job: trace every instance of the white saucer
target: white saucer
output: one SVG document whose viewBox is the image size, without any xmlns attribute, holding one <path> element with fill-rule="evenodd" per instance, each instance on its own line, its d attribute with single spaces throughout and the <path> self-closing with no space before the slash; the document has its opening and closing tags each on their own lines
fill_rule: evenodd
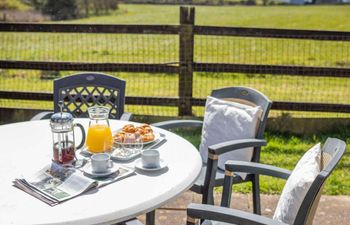
<svg viewBox="0 0 350 225">
<path fill-rule="evenodd" d="M 85 145 L 81 150 L 80 148 L 80 152 L 82 155 L 89 156 L 93 155 L 95 153 L 90 152 Z"/>
<path fill-rule="evenodd" d="M 145 171 L 157 171 L 162 169 L 166 167 L 167 167 L 167 162 L 166 162 L 162 159 L 160 159 L 160 165 L 158 167 L 150 168 L 143 167 L 141 160 L 141 158 L 135 161 L 135 168 Z"/>
<path fill-rule="evenodd" d="M 77 151 L 80 151 L 81 154 L 85 156 L 89 157 L 95 154 L 101 153 L 105 153 L 104 152 L 100 152 L 96 153 L 90 152 L 86 146 L 85 146 L 81 149 Z M 111 152 L 113 152 L 114 148 L 113 148 Z"/>
<path fill-rule="evenodd" d="M 87 163 L 83 168 L 83 171 L 88 174 L 94 177 L 103 177 L 113 174 L 111 173 L 115 173 L 119 170 L 119 166 L 114 165 L 114 163 L 113 163 L 111 168 L 108 168 L 108 170 L 106 172 L 100 173 L 93 172 L 91 165 L 91 163 Z"/>
</svg>

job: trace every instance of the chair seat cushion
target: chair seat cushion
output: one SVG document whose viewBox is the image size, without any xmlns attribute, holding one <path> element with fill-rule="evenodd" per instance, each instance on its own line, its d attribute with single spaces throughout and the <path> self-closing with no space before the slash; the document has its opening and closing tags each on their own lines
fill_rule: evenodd
<svg viewBox="0 0 350 225">
<path fill-rule="evenodd" d="M 206 103 L 200 148 L 200 152 L 203 160 L 206 164 L 208 155 L 208 147 L 212 145 L 231 140 L 236 140 L 250 138 L 255 138 L 256 136 L 257 125 L 262 112 L 261 107 L 258 106 L 254 107 L 238 103 L 223 100 L 210 96 L 208 96 Z M 253 148 L 246 148 L 238 150 L 232 151 L 219 156 L 218 167 L 224 170 L 225 168 L 225 162 L 228 160 L 235 160 L 250 161 L 253 153 Z M 241 176 L 244 176 L 244 173 L 237 173 Z"/>
<path fill-rule="evenodd" d="M 320 171 L 320 167 L 321 149 L 320 143 L 318 143 L 305 153 L 301 159 L 300 159 L 295 168 L 292 172 L 286 183 L 281 195 L 274 214 L 273 219 L 289 224 L 293 224 L 301 204 L 314 180 Z"/>
</svg>

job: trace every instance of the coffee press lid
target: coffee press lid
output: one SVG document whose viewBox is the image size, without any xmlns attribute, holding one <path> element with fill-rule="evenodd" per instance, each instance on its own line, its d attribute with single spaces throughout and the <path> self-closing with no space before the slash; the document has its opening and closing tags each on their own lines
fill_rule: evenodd
<svg viewBox="0 0 350 225">
<path fill-rule="evenodd" d="M 64 112 L 60 112 L 53 114 L 51 117 L 51 118 L 50 122 L 53 123 L 57 123 L 61 124 L 72 123 L 73 121 L 73 117 L 70 113 Z"/>
<path fill-rule="evenodd" d="M 55 113 L 51 116 L 50 123 L 52 129 L 57 130 L 63 131 L 72 129 L 73 123 L 73 119 L 74 121 L 72 114 L 66 112 L 62 112 L 63 103 L 62 101 L 59 102 L 60 110 L 61 112 Z"/>
</svg>

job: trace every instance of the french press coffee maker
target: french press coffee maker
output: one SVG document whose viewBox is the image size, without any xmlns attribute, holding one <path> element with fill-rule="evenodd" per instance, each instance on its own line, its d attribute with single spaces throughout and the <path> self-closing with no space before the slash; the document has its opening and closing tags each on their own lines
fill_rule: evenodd
<svg viewBox="0 0 350 225">
<path fill-rule="evenodd" d="M 62 111 L 63 103 L 61 100 L 58 104 L 59 104 L 61 112 L 56 113 L 52 115 L 50 121 L 50 125 L 53 137 L 53 156 L 52 160 L 57 163 L 67 165 L 72 165 L 75 161 L 76 158 L 75 151 L 83 146 L 85 142 L 85 133 L 84 129 L 82 125 L 78 123 L 73 123 L 73 118 L 72 114 Z M 82 133 L 82 139 L 80 144 L 76 148 L 75 142 L 74 127 L 79 127 Z"/>
</svg>

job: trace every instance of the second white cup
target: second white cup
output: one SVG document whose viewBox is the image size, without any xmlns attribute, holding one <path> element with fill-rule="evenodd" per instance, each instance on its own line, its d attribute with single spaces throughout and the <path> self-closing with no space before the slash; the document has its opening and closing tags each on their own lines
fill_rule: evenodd
<svg viewBox="0 0 350 225">
<path fill-rule="evenodd" d="M 160 155 L 158 150 L 150 149 L 148 150 L 146 150 L 142 151 L 141 156 L 141 158 L 142 166 L 146 168 L 155 168 L 160 166 Z"/>
<path fill-rule="evenodd" d="M 91 156 L 91 161 L 92 171 L 96 173 L 102 173 L 107 172 L 110 167 L 112 167 L 112 162 L 110 159 L 110 155 L 106 153 L 98 153 L 100 154 L 95 154 Z"/>
</svg>

